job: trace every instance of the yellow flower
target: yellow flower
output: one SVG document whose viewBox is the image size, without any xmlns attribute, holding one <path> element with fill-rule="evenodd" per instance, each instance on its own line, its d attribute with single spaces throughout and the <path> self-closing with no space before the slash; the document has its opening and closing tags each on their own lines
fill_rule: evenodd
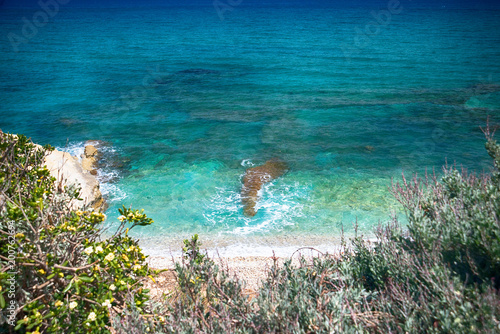
<svg viewBox="0 0 500 334">
<path fill-rule="evenodd" d="M 39 273 L 43 275 L 45 275 L 45 273 L 46 273 L 44 269 L 42 269 L 38 270 Z"/>
<path fill-rule="evenodd" d="M 74 301 L 69 304 L 69 308 L 72 309 L 76 308 L 78 304 L 76 303 L 78 302 Z"/>
<path fill-rule="evenodd" d="M 76 231 L 76 228 L 74 226 L 70 226 L 66 228 L 68 229 L 66 230 L 71 231 Z"/>
<path fill-rule="evenodd" d="M 132 270 L 136 271 L 134 270 L 139 270 L 143 267 L 142 266 L 137 264 L 133 266 L 132 269 Z"/>
<path fill-rule="evenodd" d="M 135 249 L 135 247 L 134 246 L 130 246 L 127 250 L 129 252 L 136 250 Z"/>
<path fill-rule="evenodd" d="M 91 246 L 86 248 L 85 247 L 84 253 L 86 253 L 87 255 L 91 255 L 89 254 L 93 253 L 93 247 Z"/>
<path fill-rule="evenodd" d="M 81 210 L 77 210 L 75 213 L 76 215 L 81 216 L 83 215 L 83 212 Z"/>
<path fill-rule="evenodd" d="M 103 251 L 103 250 L 102 246 L 98 245 L 97 247 L 96 245 L 95 252 L 98 253 L 102 253 Z"/>
<path fill-rule="evenodd" d="M 110 288 L 111 291 L 115 291 L 116 290 L 116 286 L 113 284 L 111 284 L 109 288 Z"/>
<path fill-rule="evenodd" d="M 55 302 L 55 306 L 58 307 L 63 305 L 63 302 L 62 302 L 58 300 L 58 301 Z"/>
<path fill-rule="evenodd" d="M 18 233 L 14 236 L 17 238 L 23 238 L 24 236 L 24 234 L 22 233 Z"/>
<path fill-rule="evenodd" d="M 114 252 L 113 254 L 112 252 L 108 254 L 105 258 L 105 260 L 110 261 L 112 261 L 115 257 Z"/>
<path fill-rule="evenodd" d="M 124 261 L 128 262 L 129 260 L 128 256 L 124 254 L 123 253 L 122 257 Z"/>
<path fill-rule="evenodd" d="M 41 333 L 37 330 L 36 330 L 32 332 L 30 333 L 32 334 L 39 334 Z"/>
<path fill-rule="evenodd" d="M 119 219 L 122 223 L 126 218 L 126 217 L 122 215 L 118 217 L 118 221 Z"/>
<path fill-rule="evenodd" d="M 41 317 L 40 311 L 39 313 L 38 310 L 35 314 L 35 317 Z"/>
<path fill-rule="evenodd" d="M 93 321 L 97 320 L 96 319 L 96 315 L 95 312 L 91 312 L 88 317 L 88 320 Z"/>
</svg>

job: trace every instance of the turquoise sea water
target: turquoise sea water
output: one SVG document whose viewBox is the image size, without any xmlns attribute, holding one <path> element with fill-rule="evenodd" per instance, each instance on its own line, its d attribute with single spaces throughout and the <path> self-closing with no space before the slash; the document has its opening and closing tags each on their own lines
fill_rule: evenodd
<svg viewBox="0 0 500 334">
<path fill-rule="evenodd" d="M 0 128 L 5 132 L 24 133 L 40 144 L 48 143 L 77 154 L 86 140 L 103 140 L 105 156 L 99 176 L 111 207 L 107 211 L 110 226 L 122 204 L 144 209 L 156 224 L 136 231 L 151 251 L 168 248 L 194 233 L 199 233 L 206 244 L 221 247 L 249 244 L 279 247 L 335 243 L 343 229 L 350 234 L 356 219 L 362 232 L 369 235 L 375 226 L 401 210 L 388 191 L 392 179 L 399 180 L 403 169 L 407 174 L 440 168 L 447 161 L 479 172 L 490 167 L 480 126 L 500 122 L 500 11 L 407 7 L 403 0 L 401 13 L 378 16 L 388 5 L 382 1 L 373 7 L 329 5 L 317 6 L 235 6 L 221 17 L 213 6 L 175 6 L 144 8 L 63 8 L 15 53 L 7 36 L 13 32 L 22 36 L 23 17 L 31 19 L 38 8 L 0 8 L 1 53 L 0 58 Z M 239 193 L 244 170 L 274 157 L 284 159 L 291 169 L 285 176 L 265 186 L 256 217 L 244 217 Z"/>
</svg>

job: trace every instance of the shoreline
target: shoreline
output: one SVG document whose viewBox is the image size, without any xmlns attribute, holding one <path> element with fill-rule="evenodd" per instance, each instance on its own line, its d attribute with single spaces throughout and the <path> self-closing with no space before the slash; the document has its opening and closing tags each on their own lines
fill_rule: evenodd
<svg viewBox="0 0 500 334">
<path fill-rule="evenodd" d="M 212 257 L 234 258 L 241 257 L 267 257 L 276 256 L 282 258 L 287 258 L 295 255 L 300 249 L 303 254 L 308 250 L 316 254 L 327 253 L 331 254 L 336 253 L 341 249 L 341 242 L 342 240 L 340 236 L 334 236 L 299 234 L 295 235 L 282 234 L 278 234 L 262 236 L 249 236 L 239 237 L 215 236 L 199 234 L 200 250 Z M 169 258 L 182 256 L 183 240 L 190 239 L 192 235 L 188 236 L 174 236 L 160 239 L 156 237 L 134 236 L 139 239 L 139 243 L 144 253 L 153 258 Z M 348 241 L 351 235 L 345 235 L 344 238 Z M 371 235 L 365 238 L 370 239 Z"/>
<path fill-rule="evenodd" d="M 301 256 L 309 259 L 327 254 L 332 255 L 339 255 L 342 250 L 340 242 L 313 246 L 303 246 L 293 245 L 277 247 L 251 244 L 241 245 L 234 245 L 223 248 L 208 248 L 201 247 L 201 252 L 208 255 L 221 269 L 226 269 L 230 274 L 230 276 L 235 276 L 245 283 L 243 289 L 245 293 L 250 294 L 256 293 L 261 285 L 262 279 L 263 281 L 266 277 L 275 260 L 278 265 L 282 265 L 287 260 L 291 259 L 294 265 L 298 265 Z M 146 285 L 151 291 L 153 296 L 159 297 L 164 293 L 171 292 L 176 285 L 174 268 L 176 263 L 182 262 L 182 251 L 173 251 L 157 250 L 151 253 L 151 249 L 141 247 L 145 255 L 148 256 L 146 260 L 150 268 L 164 270 L 155 280 L 155 282 L 147 281 Z M 165 252 L 160 255 L 159 252 Z"/>
<path fill-rule="evenodd" d="M 235 276 L 240 280 L 245 282 L 244 287 L 245 292 L 251 294 L 256 292 L 259 288 L 262 282 L 267 276 L 269 270 L 273 264 L 273 257 L 257 256 L 244 256 L 240 257 L 233 257 L 229 258 L 225 257 L 216 258 L 212 258 L 219 266 L 222 270 L 227 269 L 231 277 Z M 151 269 L 168 269 L 157 276 L 154 283 L 147 279 L 146 284 L 152 293 L 152 297 L 159 296 L 163 293 L 169 293 L 174 287 L 176 283 L 174 270 L 175 266 L 174 262 L 181 262 L 182 260 L 180 256 L 172 258 L 156 257 L 149 257 L 146 261 Z M 278 257 L 276 259 L 280 265 L 287 259 Z"/>
<path fill-rule="evenodd" d="M 281 266 L 287 260 L 291 259 L 293 265 L 299 265 L 299 258 L 303 257 L 307 259 L 326 255 L 339 256 L 344 250 L 341 244 L 341 237 L 313 235 L 293 236 L 295 243 L 288 243 L 290 236 L 263 236 L 248 238 L 246 242 L 235 242 L 236 239 L 225 240 L 226 244 L 222 247 L 218 247 L 216 241 L 200 237 L 200 251 L 205 254 L 223 269 L 227 269 L 231 276 L 235 276 L 245 282 L 243 290 L 250 295 L 255 294 L 275 261 Z M 152 296 L 160 296 L 164 293 L 170 293 L 175 287 L 175 263 L 182 263 L 182 238 L 173 243 L 169 243 L 169 247 L 156 248 L 145 240 L 139 240 L 143 253 L 147 256 L 146 261 L 151 269 L 167 270 L 159 274 L 155 283 L 149 281 L 145 284 L 152 292 Z M 364 239 L 371 242 L 376 242 L 374 235 L 365 235 Z M 346 243 L 349 247 L 351 235 L 345 235 Z"/>
<path fill-rule="evenodd" d="M 308 253 L 306 249 L 304 252 L 297 252 L 291 257 L 282 257 L 274 255 L 268 256 L 245 256 L 223 257 L 224 256 L 209 257 L 223 270 L 227 270 L 232 278 L 236 276 L 240 281 L 244 282 L 243 291 L 248 294 L 255 294 L 267 276 L 270 269 L 276 261 L 280 267 L 286 260 L 291 259 L 294 265 L 299 265 L 300 254 L 309 259 L 313 257 L 322 254 L 316 253 Z M 175 264 L 182 261 L 181 256 L 164 257 L 158 256 L 152 256 L 145 259 L 151 269 L 158 270 L 165 270 L 155 277 L 155 283 L 150 280 L 145 280 L 146 288 L 150 289 L 152 298 L 159 297 L 173 291 L 176 285 L 175 270 Z M 334 256 L 340 254 L 340 250 L 336 254 L 328 253 Z"/>
</svg>

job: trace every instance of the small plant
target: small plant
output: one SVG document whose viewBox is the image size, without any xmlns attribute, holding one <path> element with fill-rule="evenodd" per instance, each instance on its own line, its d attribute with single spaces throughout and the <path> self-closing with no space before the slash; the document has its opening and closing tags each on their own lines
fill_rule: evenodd
<svg viewBox="0 0 500 334">
<path fill-rule="evenodd" d="M 190 263 L 191 264 L 198 265 L 202 264 L 203 260 L 205 259 L 205 255 L 201 253 L 199 248 L 200 244 L 198 237 L 198 234 L 195 234 L 191 239 L 191 240 L 186 239 L 183 241 L 184 245 L 183 249 L 184 255 L 184 259 Z"/>
</svg>

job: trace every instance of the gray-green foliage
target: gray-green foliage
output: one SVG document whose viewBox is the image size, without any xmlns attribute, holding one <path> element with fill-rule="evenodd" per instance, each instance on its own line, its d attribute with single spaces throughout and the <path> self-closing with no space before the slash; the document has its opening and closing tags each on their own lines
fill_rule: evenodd
<svg viewBox="0 0 500 334">
<path fill-rule="evenodd" d="M 408 231 L 413 240 L 412 247 L 418 251 L 435 249 L 439 251 L 443 257 L 444 262 L 467 283 L 488 283 L 493 280 L 497 289 L 500 287 L 500 171 L 500 147 L 490 136 L 486 144 L 486 149 L 494 161 L 494 168 L 491 175 L 468 175 L 466 171 L 460 172 L 453 168 L 445 169 L 445 174 L 439 181 L 435 176 L 429 177 L 424 181 L 413 180 L 393 187 L 393 192 L 396 197 L 403 205 L 407 211 L 409 219 Z"/>
</svg>

